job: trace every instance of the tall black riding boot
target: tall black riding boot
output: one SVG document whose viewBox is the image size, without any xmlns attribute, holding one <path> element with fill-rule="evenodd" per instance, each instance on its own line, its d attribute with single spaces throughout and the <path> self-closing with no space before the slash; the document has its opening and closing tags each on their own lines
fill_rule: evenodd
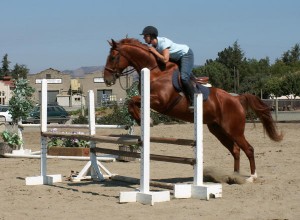
<svg viewBox="0 0 300 220">
<path fill-rule="evenodd" d="M 192 83 L 193 82 L 187 81 L 189 82 L 182 82 L 183 84 L 184 91 L 186 96 L 190 103 L 190 104 L 189 108 L 192 109 L 194 108 L 193 103 L 194 105 L 194 94 L 195 92 L 194 87 Z"/>
</svg>

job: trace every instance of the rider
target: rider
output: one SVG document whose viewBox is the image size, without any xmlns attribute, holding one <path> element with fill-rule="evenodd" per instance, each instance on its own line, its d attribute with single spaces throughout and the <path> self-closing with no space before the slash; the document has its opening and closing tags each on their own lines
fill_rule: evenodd
<svg viewBox="0 0 300 220">
<path fill-rule="evenodd" d="M 153 46 L 148 48 L 158 59 L 164 63 L 166 63 L 170 60 L 179 63 L 180 67 L 181 79 L 185 93 L 187 97 L 190 102 L 190 108 L 193 108 L 194 91 L 195 93 L 194 87 L 191 81 L 192 71 L 194 64 L 194 57 L 193 52 L 187 45 L 174 43 L 170 39 L 163 37 L 158 37 L 158 31 L 155 27 L 151 26 L 146 26 L 143 30 L 142 34 L 146 43 Z"/>
</svg>

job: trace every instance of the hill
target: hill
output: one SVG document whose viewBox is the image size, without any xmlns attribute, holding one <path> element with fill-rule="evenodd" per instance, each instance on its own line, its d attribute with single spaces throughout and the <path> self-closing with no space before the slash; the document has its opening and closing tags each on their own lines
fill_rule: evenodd
<svg viewBox="0 0 300 220">
<path fill-rule="evenodd" d="M 82 77 L 86 74 L 91 73 L 98 71 L 102 71 L 103 70 L 103 66 L 91 66 L 87 67 L 81 67 L 77 69 L 73 70 L 65 70 L 61 72 L 66 73 L 72 75 L 72 77 Z"/>
</svg>

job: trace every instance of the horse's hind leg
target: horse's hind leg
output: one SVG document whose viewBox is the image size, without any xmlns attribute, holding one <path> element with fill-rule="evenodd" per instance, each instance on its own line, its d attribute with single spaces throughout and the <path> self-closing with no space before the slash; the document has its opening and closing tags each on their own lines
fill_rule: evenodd
<svg viewBox="0 0 300 220">
<path fill-rule="evenodd" d="M 244 151 L 246 155 L 249 160 L 250 164 L 251 175 L 250 176 L 247 180 L 248 182 L 252 182 L 256 179 L 257 179 L 256 167 L 255 162 L 254 153 L 254 149 L 248 142 L 245 138 L 244 133 L 243 135 L 235 136 L 234 139 L 238 146 Z"/>
<path fill-rule="evenodd" d="M 225 147 L 229 150 L 232 155 L 234 159 L 234 172 L 239 172 L 240 168 L 240 149 L 234 142 L 225 132 L 218 124 L 207 124 L 209 130 Z"/>
<path fill-rule="evenodd" d="M 254 154 L 254 150 L 252 146 L 248 143 L 243 134 L 229 134 L 222 129 L 218 124 L 208 124 L 208 127 L 211 133 L 215 135 L 218 139 L 230 152 L 233 155 L 234 159 L 234 170 L 235 172 L 239 172 L 240 164 L 240 149 L 242 149 L 245 153 L 249 160 L 250 164 L 251 175 L 250 176 L 247 180 L 249 182 L 253 182 L 257 177 L 255 163 Z"/>
</svg>

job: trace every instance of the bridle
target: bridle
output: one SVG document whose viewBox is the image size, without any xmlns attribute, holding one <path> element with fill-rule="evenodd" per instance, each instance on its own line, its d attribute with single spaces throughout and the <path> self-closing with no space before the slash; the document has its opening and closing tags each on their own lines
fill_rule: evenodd
<svg viewBox="0 0 300 220">
<path fill-rule="evenodd" d="M 114 50 L 118 52 L 118 54 L 114 57 L 111 59 L 115 59 L 113 68 L 106 67 L 106 65 L 104 69 L 112 73 L 113 75 L 114 81 L 121 76 L 125 76 L 130 74 L 134 72 L 136 68 L 132 68 L 128 70 L 120 72 L 119 69 L 120 69 L 119 66 L 120 57 L 122 56 L 129 62 L 130 60 L 133 65 L 133 66 L 141 68 L 140 69 L 145 68 L 143 67 L 139 67 L 139 66 L 137 63 L 133 63 L 133 62 L 127 55 L 126 53 L 122 52 L 122 50 L 118 47 L 116 47 L 111 49 L 112 51 Z M 143 47 L 138 45 L 126 43 L 124 43 L 120 45 L 125 45 L 134 46 L 149 52 L 149 55 L 151 55 L 151 52 Z M 156 68 L 158 66 L 157 63 L 154 67 L 150 68 L 149 67 L 150 71 Z M 144 66 L 147 67 L 147 66 L 148 65 Z"/>
<path fill-rule="evenodd" d="M 135 70 L 136 69 L 132 68 L 128 70 L 120 72 L 119 69 L 119 64 L 120 58 L 121 56 L 125 57 L 125 59 L 129 60 L 129 58 L 125 55 L 120 52 L 122 51 L 117 48 L 113 48 L 115 49 L 111 49 L 116 51 L 119 53 L 112 59 L 116 59 L 116 61 L 114 61 L 114 67 L 112 68 L 106 67 L 106 65 L 104 69 L 112 73 L 113 74 L 115 79 L 120 77 L 121 76 L 125 76 L 130 74 L 134 72 Z"/>
</svg>

